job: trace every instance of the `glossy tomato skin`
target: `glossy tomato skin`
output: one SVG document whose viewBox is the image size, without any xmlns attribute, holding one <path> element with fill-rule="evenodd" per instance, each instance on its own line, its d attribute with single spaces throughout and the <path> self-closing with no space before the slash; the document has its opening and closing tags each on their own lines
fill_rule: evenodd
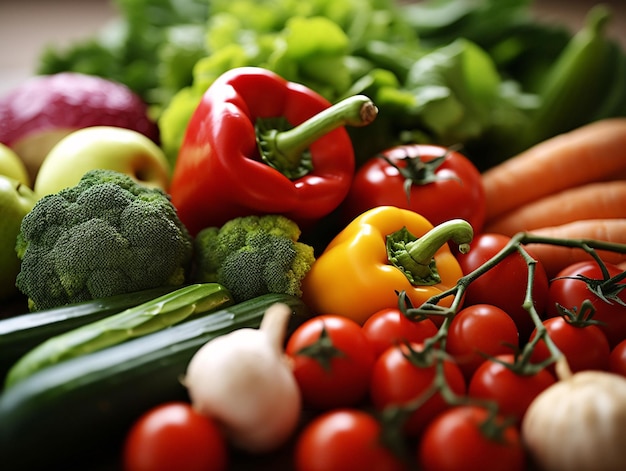
<svg viewBox="0 0 626 471">
<path fill-rule="evenodd" d="M 519 374 L 497 361 L 490 359 L 479 366 L 469 383 L 467 394 L 471 397 L 492 400 L 498 403 L 500 413 L 506 417 L 511 416 L 519 424 L 522 420 L 528 407 L 537 395 L 548 387 L 555 383 L 555 377 L 545 368 L 534 374 L 528 375 Z M 514 360 L 513 354 L 498 355 L 495 359 L 511 364 Z"/>
<path fill-rule="evenodd" d="M 215 423 L 197 412 L 186 402 L 171 402 L 156 407 L 143 414 L 131 428 L 125 440 L 124 453 L 124 471 L 131 471 L 217 471 L 227 470 L 228 456 L 226 441 Z"/>
<path fill-rule="evenodd" d="M 461 218 L 470 223 L 477 234 L 483 228 L 486 214 L 485 194 L 480 173 L 471 161 L 460 153 L 437 145 L 401 145 L 382 152 L 391 162 L 400 167 L 406 166 L 404 158 L 419 159 L 425 163 L 439 157 L 446 156 L 435 171 L 436 181 L 424 184 L 412 184 L 409 200 L 404 188 L 405 179 L 394 166 L 378 156 L 372 158 L 363 164 L 356 173 L 349 193 L 343 205 L 344 218 L 347 222 L 367 210 L 377 206 L 389 205 L 412 210 L 424 216 L 435 226 L 450 219 Z"/>
<path fill-rule="evenodd" d="M 434 419 L 426 429 L 418 445 L 418 459 L 420 471 L 522 471 L 526 469 L 526 458 L 519 431 L 513 424 L 505 426 L 499 441 L 488 437 L 479 429 L 489 414 L 487 410 L 477 406 L 458 406 L 445 411 Z"/>
<path fill-rule="evenodd" d="M 597 325 L 576 326 L 566 321 L 565 317 L 554 317 L 547 319 L 543 322 L 548 334 L 560 351 L 564 354 L 573 373 L 585 370 L 600 370 L 605 371 L 609 369 L 610 349 L 608 339 L 602 330 Z M 551 357 L 549 350 L 544 340 L 540 340 L 535 346 L 531 355 L 531 361 L 536 364 Z M 531 335 L 531 339 L 537 335 L 536 330 Z M 554 365 L 550 365 L 550 370 L 554 373 Z"/>
<path fill-rule="evenodd" d="M 619 374 L 626 377 L 626 340 L 624 340 L 615 346 L 611 352 L 610 357 L 610 371 L 614 373 Z"/>
<path fill-rule="evenodd" d="M 326 412 L 315 418 L 305 426 L 297 439 L 294 452 L 295 471 L 338 471 L 357 470 L 380 471 L 408 471 L 408 467 L 388 449 L 383 444 L 381 440 L 381 425 L 374 417 L 362 410 L 356 409 L 336 409 Z"/>
<path fill-rule="evenodd" d="M 413 320 L 408 318 L 401 312 L 399 308 L 387 308 L 374 313 L 362 326 L 363 332 L 374 349 L 376 357 L 383 353 L 389 347 L 406 342 L 421 343 L 428 338 L 432 337 L 437 334 L 438 329 L 434 322 L 428 318 L 421 320 Z"/>
<path fill-rule="evenodd" d="M 370 398 L 376 409 L 380 411 L 391 405 L 404 405 L 416 399 L 431 387 L 436 375 L 436 363 L 425 366 L 417 366 L 407 358 L 408 350 L 407 345 L 399 345 L 390 348 L 378 357 L 373 369 L 370 390 Z M 405 432 L 411 436 L 418 436 L 429 422 L 437 415 L 449 407 L 440 393 L 436 391 L 424 404 L 411 414 L 405 425 Z M 445 379 L 453 392 L 458 395 L 464 395 L 466 391 L 466 384 L 462 373 L 458 366 L 451 360 L 445 358 L 443 365 Z M 411 349 L 418 351 L 424 350 L 422 344 L 410 344 Z"/>
<path fill-rule="evenodd" d="M 516 324 L 506 312 L 496 306 L 485 304 L 474 304 L 461 309 L 455 316 L 449 326 L 446 344 L 446 350 L 454 359 L 462 371 L 468 382 L 476 369 L 485 361 L 488 356 L 495 356 L 501 354 L 512 353 L 519 344 L 519 335 Z"/>
<path fill-rule="evenodd" d="M 367 396 L 375 356 L 373 347 L 368 341 L 359 324 L 345 317 L 336 315 L 319 315 L 300 325 L 292 334 L 288 340 L 285 351 L 292 360 L 294 374 L 306 406 L 318 409 L 328 409 L 334 407 L 345 407 L 355 405 Z M 327 335 L 325 345 L 331 349 L 324 349 L 323 357 L 329 361 L 327 365 L 317 357 L 313 356 L 302 349 L 308 349 L 314 344 L 318 345 L 323 335 Z"/>
<path fill-rule="evenodd" d="M 547 314 L 554 317 L 558 312 L 555 304 L 557 303 L 570 310 L 580 307 L 585 299 L 590 299 L 595 309 L 594 319 L 603 323 L 599 326 L 608 338 L 610 346 L 613 347 L 626 338 L 626 307 L 614 301 L 609 304 L 587 289 L 585 282 L 577 279 L 563 278 L 564 277 L 574 277 L 580 275 L 593 279 L 602 279 L 602 274 L 597 264 L 592 262 L 580 262 L 569 266 L 559 272 L 550 285 Z M 611 277 L 623 272 L 618 266 L 606 264 L 607 269 Z M 626 303 L 626 288 L 618 295 L 622 301 Z"/>
<path fill-rule="evenodd" d="M 464 305 L 483 304 L 495 305 L 509 314 L 517 325 L 521 343 L 525 342 L 534 328 L 534 324 L 529 314 L 523 307 L 528 279 L 528 267 L 520 253 L 514 252 L 508 256 L 501 262 L 478 278 L 469 285 L 465 295 Z M 468 274 L 481 266 L 499 252 L 510 240 L 508 236 L 492 233 L 484 233 L 476 236 L 470 245 L 470 251 L 465 254 L 458 253 L 457 258 L 463 273 Z M 547 305 L 549 284 L 546 272 L 541 263 L 537 261 L 532 291 L 533 303 L 539 315 L 543 315 Z"/>
</svg>

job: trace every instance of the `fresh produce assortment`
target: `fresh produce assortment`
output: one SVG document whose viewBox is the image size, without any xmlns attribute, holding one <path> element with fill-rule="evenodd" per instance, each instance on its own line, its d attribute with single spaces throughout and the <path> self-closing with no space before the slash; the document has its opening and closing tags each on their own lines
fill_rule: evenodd
<svg viewBox="0 0 626 471">
<path fill-rule="evenodd" d="M 35 76 L 24 82 L 11 92 L 0 99 L 0 120 L 3 124 L 0 128 L 0 142 L 11 147 L 18 153 L 28 172 L 29 181 L 35 182 L 42 164 L 49 152 L 59 140 L 76 130 L 91 126 L 113 126 L 132 129 L 154 142 L 159 142 L 159 130 L 155 122 L 148 116 L 146 103 L 126 85 L 97 76 L 74 73 L 69 71 L 57 74 Z M 43 184 L 43 179 L 37 184 Z"/>
<path fill-rule="evenodd" d="M 587 23 L 575 36 L 562 26 L 542 23 L 532 16 L 528 0 L 484 0 L 472 3 L 462 0 L 408 2 L 389 0 L 279 0 L 114 0 L 122 19 L 99 36 L 70 48 L 49 48 L 43 53 L 38 72 L 47 74 L 72 70 L 108 77 L 126 84 L 151 104 L 151 113 L 158 120 L 162 145 L 167 155 L 174 161 L 183 140 L 187 124 L 207 88 L 227 70 L 241 66 L 259 66 L 275 72 L 289 81 L 305 84 L 332 102 L 348 96 L 364 93 L 375 102 L 380 111 L 379 119 L 367 127 L 350 129 L 357 162 L 362 163 L 376 153 L 403 142 L 425 141 L 448 146 L 462 144 L 481 170 L 548 137 L 597 119 L 624 114 L 626 96 L 623 87 L 626 71 L 626 57 L 620 46 L 605 33 L 611 16 L 602 5 L 590 11 Z"/>
<path fill-rule="evenodd" d="M 75 129 L 43 129 L 44 109 L 32 120 L 33 144 L 45 156 L 30 178 L 19 150 L 2 132 L 20 127 L 23 116 L 3 112 L 17 95 L 0 102 L 0 188 L 2 295 L 0 330 L 0 452 L 2 469 L 36 470 L 56 466 L 128 471 L 262 469 L 305 471 L 361 469 L 410 470 L 613 470 L 626 468 L 626 452 L 621 445 L 626 419 L 626 221 L 623 186 L 626 125 L 626 55 L 604 32 L 611 13 L 602 6 L 591 8 L 584 28 L 574 33 L 534 21 L 524 1 L 470 3 L 456 0 L 396 4 L 387 0 L 289 1 L 118 0 L 123 28 L 105 42 L 97 38 L 64 51 L 49 49 L 42 56 L 41 71 L 60 88 L 31 85 L 61 110 L 76 102 Z M 61 82 L 102 84 L 133 99 L 113 112 L 116 124 L 98 122 L 99 111 L 82 88 L 74 98 Z M 158 131 L 158 137 L 126 125 L 137 112 Z"/>
<path fill-rule="evenodd" d="M 140 414 L 171 400 L 189 401 L 181 379 L 192 357 L 210 339 L 219 337 L 237 329 L 259 327 L 265 311 L 276 303 L 284 303 L 292 308 L 291 330 L 311 316 L 310 311 L 299 298 L 278 294 L 268 294 L 221 309 L 211 314 L 187 321 L 163 330 L 85 355 L 70 359 L 38 372 L 3 392 L 0 398 L 0 415 L 2 419 L 0 430 L 0 447 L 7 469 L 37 469 L 57 463 L 69 468 L 90 466 L 112 458 L 116 463 L 126 433 Z M 38 443 L 38 453 L 28 452 L 32 443 Z M 16 441 L 17 437 L 26 437 L 30 439 Z"/>
</svg>

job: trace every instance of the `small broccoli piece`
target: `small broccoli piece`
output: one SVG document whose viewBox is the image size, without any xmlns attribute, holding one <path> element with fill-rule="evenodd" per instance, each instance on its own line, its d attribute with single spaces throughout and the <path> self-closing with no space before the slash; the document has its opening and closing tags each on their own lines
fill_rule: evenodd
<svg viewBox="0 0 626 471">
<path fill-rule="evenodd" d="M 16 282 L 18 289 L 28 297 L 30 310 L 46 309 L 71 303 L 169 285 L 176 286 L 182 285 L 190 273 L 193 245 L 193 239 L 181 222 L 167 194 L 159 189 L 145 187 L 124 173 L 100 169 L 87 172 L 76 186 L 42 197 L 23 219 L 15 250 L 22 263 Z"/>
<path fill-rule="evenodd" d="M 238 217 L 227 222 L 220 228 L 212 227 L 204 229 L 198 233 L 194 241 L 195 282 L 217 282 L 228 288 L 235 300 L 239 302 L 268 293 L 282 293 L 297 296 L 301 295 L 301 282 L 315 260 L 313 247 L 298 241 L 301 232 L 297 224 L 284 216 L 276 215 Z"/>
</svg>

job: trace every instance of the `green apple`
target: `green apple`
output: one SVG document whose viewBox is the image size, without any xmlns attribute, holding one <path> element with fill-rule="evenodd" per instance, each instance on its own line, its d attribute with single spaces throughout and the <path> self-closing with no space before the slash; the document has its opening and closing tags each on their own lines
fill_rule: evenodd
<svg viewBox="0 0 626 471">
<path fill-rule="evenodd" d="M 0 142 L 0 175 L 4 175 L 19 181 L 25 185 L 31 187 L 30 179 L 25 164 L 17 154 L 13 150 Z"/>
<path fill-rule="evenodd" d="M 76 185 L 86 172 L 93 169 L 108 169 L 127 174 L 146 186 L 157 187 L 167 191 L 169 183 L 170 167 L 167 159 L 161 148 L 143 134 L 129 129 L 107 126 L 95 126 L 81 129 L 70 133 L 54 146 L 43 161 L 35 181 L 34 190 L 39 197 Z"/>
<path fill-rule="evenodd" d="M 8 299 L 17 293 L 15 285 L 15 280 L 20 268 L 20 262 L 15 250 L 16 241 L 22 220 L 27 213 L 32 209 L 37 200 L 35 193 L 20 181 L 0 175 L 0 301 Z"/>
</svg>

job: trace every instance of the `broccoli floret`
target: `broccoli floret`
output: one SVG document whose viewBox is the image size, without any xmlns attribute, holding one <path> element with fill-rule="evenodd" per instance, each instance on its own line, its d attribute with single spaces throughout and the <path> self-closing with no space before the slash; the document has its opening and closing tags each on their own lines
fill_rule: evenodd
<svg viewBox="0 0 626 471">
<path fill-rule="evenodd" d="M 212 227 L 206 228 L 199 232 L 194 240 L 195 282 L 217 282 L 228 288 L 235 300 L 239 302 L 268 293 L 282 293 L 297 296 L 301 295 L 301 282 L 315 260 L 313 247 L 298 241 L 301 232 L 297 224 L 288 218 L 278 215 L 238 217 L 227 222 L 220 228 Z"/>
<path fill-rule="evenodd" d="M 77 185 L 43 197 L 23 219 L 15 250 L 22 263 L 16 282 L 18 289 L 29 298 L 29 310 L 38 310 L 161 286 L 178 286 L 183 284 L 190 273 L 193 245 L 193 239 L 181 222 L 167 194 L 160 189 L 145 187 L 125 174 L 109 170 L 98 169 L 86 173 Z"/>
</svg>

